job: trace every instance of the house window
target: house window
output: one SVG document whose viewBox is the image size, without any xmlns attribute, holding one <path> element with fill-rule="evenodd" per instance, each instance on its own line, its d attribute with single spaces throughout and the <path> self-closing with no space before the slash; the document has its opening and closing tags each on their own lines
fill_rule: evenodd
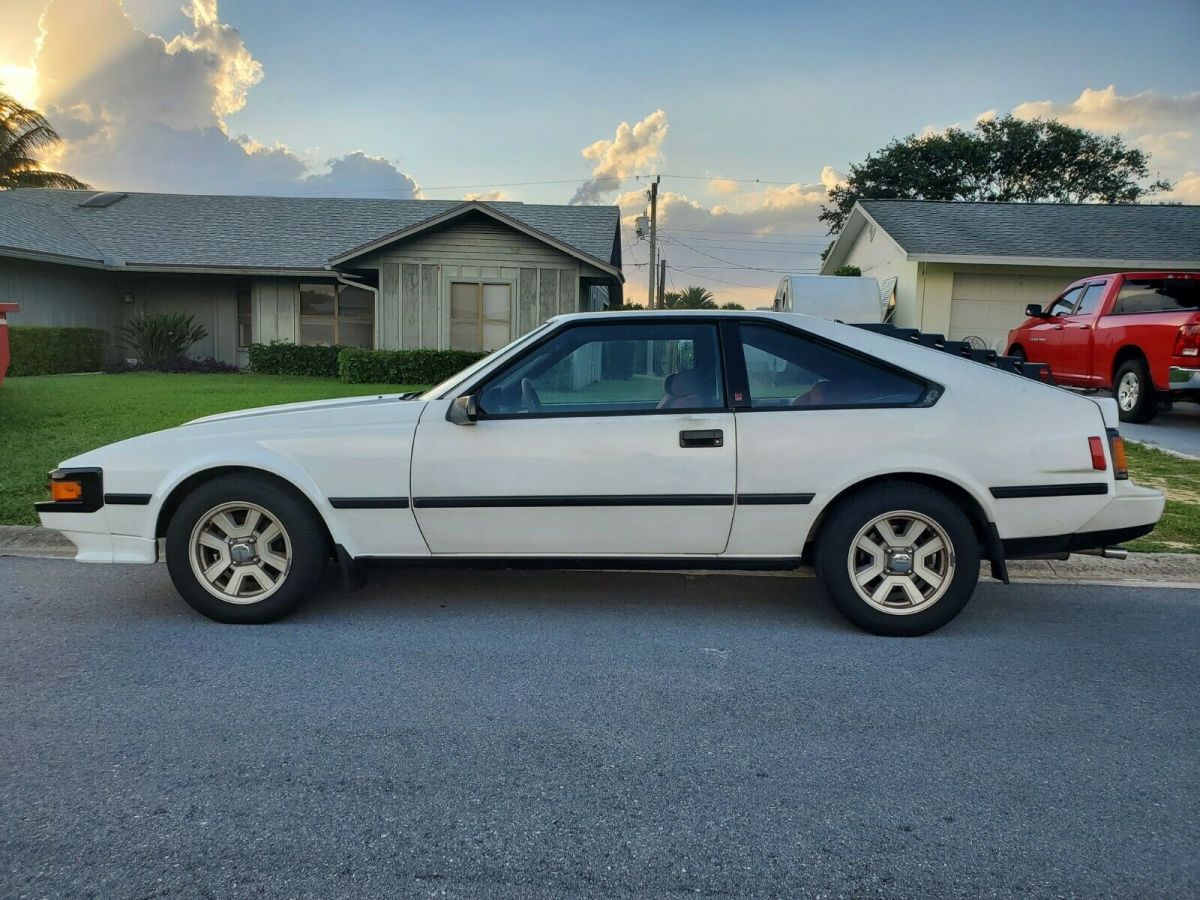
<svg viewBox="0 0 1200 900">
<path fill-rule="evenodd" d="M 238 285 L 237 290 L 237 322 L 238 348 L 248 347 L 253 342 L 252 325 L 252 314 L 251 291 L 250 285 Z"/>
<path fill-rule="evenodd" d="M 512 285 L 506 283 L 466 282 L 450 282 L 450 349 L 473 350 L 493 350 L 508 344 L 511 338 Z"/>
<path fill-rule="evenodd" d="M 300 284 L 299 343 L 307 345 L 337 345 L 366 348 L 372 348 L 374 344 L 374 296 L 372 292 L 358 287 L 340 284 L 311 284 Z"/>
</svg>

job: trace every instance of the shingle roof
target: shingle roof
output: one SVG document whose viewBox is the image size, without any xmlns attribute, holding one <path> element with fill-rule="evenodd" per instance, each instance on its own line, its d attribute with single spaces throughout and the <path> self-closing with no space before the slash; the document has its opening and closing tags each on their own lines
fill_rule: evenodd
<svg viewBox="0 0 1200 900">
<path fill-rule="evenodd" d="M 95 192 L 42 189 L 0 190 L 0 250 L 69 257 L 88 263 L 140 266 L 287 269 L 322 269 L 330 259 L 382 236 L 410 227 L 460 205 L 462 201 L 194 195 L 134 193 L 105 208 L 80 208 L 80 204 Z M 606 262 L 611 262 L 620 213 L 616 206 L 562 206 L 489 201 L 488 206 L 584 254 Z"/>
<path fill-rule="evenodd" d="M 1200 206 L 1133 204 L 1050 204 L 953 202 L 909 200 L 863 200 L 860 205 L 909 255 L 1005 257 L 1112 260 L 1190 260 L 1200 267 Z"/>
</svg>

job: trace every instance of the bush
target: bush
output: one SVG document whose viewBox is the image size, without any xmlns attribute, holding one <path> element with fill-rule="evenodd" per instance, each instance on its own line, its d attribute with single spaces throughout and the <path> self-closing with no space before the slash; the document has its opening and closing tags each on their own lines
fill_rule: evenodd
<svg viewBox="0 0 1200 900">
<path fill-rule="evenodd" d="M 484 352 L 422 349 L 392 351 L 346 348 L 338 355 L 338 377 L 344 383 L 371 383 L 404 385 L 433 385 L 446 379 L 489 354 Z"/>
<path fill-rule="evenodd" d="M 9 375 L 16 376 L 93 372 L 101 369 L 107 336 L 102 329 L 71 327 L 10 326 L 8 330 L 11 355 Z"/>
<path fill-rule="evenodd" d="M 135 365 L 120 364 L 107 367 L 104 372 L 111 374 L 134 372 L 155 372 L 179 374 L 232 374 L 240 371 L 236 366 L 211 357 L 193 358 L 184 356 L 171 360 L 167 360 L 155 366 L 150 366 L 139 363 Z"/>
<path fill-rule="evenodd" d="M 195 322 L 193 315 L 181 313 L 150 313 L 140 312 L 128 324 L 117 329 L 122 344 L 132 349 L 142 364 L 154 369 L 185 356 L 189 348 L 208 334 L 205 328 Z"/>
<path fill-rule="evenodd" d="M 834 276 L 861 277 L 862 273 L 860 267 L 852 265 L 844 265 L 837 268 L 833 273 Z"/>
<path fill-rule="evenodd" d="M 248 349 L 249 369 L 262 374 L 337 378 L 339 374 L 338 355 L 344 348 L 340 346 L 302 346 L 283 341 L 274 341 L 268 344 L 252 343 Z"/>
</svg>

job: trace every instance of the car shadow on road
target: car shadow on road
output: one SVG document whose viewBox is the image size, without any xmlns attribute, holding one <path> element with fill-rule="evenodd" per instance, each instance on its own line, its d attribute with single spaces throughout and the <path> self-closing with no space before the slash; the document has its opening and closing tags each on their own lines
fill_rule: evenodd
<svg viewBox="0 0 1200 900">
<path fill-rule="evenodd" d="M 569 617 L 614 616 L 674 620 L 728 617 L 731 612 L 794 627 L 798 623 L 842 631 L 850 627 L 835 613 L 815 578 L 781 574 L 711 573 L 425 568 L 378 565 L 369 569 L 366 586 L 354 592 L 345 591 L 337 571 L 331 570 L 319 591 L 291 619 L 335 619 L 343 616 L 393 618 L 398 615 L 426 616 L 447 611 Z"/>
</svg>

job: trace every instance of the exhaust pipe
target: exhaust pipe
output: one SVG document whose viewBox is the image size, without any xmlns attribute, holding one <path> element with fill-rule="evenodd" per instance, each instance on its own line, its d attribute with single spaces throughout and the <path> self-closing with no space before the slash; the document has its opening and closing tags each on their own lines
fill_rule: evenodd
<svg viewBox="0 0 1200 900">
<path fill-rule="evenodd" d="M 1105 547 L 1103 548 L 1097 548 L 1074 551 L 1083 555 L 1088 555 L 1117 560 L 1124 560 L 1128 557 L 1128 552 L 1125 548 L 1117 547 Z"/>
</svg>

